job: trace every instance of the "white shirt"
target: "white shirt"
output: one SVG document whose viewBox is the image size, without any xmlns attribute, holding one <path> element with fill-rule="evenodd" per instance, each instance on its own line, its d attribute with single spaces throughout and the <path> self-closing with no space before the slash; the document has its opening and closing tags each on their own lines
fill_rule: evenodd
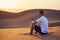
<svg viewBox="0 0 60 40">
<path fill-rule="evenodd" d="M 41 31 L 43 33 L 47 33 L 48 31 L 48 21 L 46 17 L 44 16 L 40 17 L 40 18 L 36 20 L 40 25 Z"/>
</svg>

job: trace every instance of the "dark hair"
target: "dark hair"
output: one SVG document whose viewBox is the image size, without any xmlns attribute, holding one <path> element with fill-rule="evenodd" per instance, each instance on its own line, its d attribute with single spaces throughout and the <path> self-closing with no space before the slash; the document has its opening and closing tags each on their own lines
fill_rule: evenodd
<svg viewBox="0 0 60 40">
<path fill-rule="evenodd" d="M 39 14 L 44 15 L 44 13 L 42 9 L 41 11 L 40 9 Z"/>
</svg>

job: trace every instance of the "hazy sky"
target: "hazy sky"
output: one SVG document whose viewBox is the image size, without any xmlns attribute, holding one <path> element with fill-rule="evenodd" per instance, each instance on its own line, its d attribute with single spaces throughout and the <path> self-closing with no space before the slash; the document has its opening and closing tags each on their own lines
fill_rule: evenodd
<svg viewBox="0 0 60 40">
<path fill-rule="evenodd" d="M 42 8 L 47 9 L 55 9 L 60 10 L 60 0 L 0 0 L 0 11 L 2 9 L 6 10 L 4 9 L 17 9 L 15 10 L 20 9 L 44 9 Z"/>
</svg>

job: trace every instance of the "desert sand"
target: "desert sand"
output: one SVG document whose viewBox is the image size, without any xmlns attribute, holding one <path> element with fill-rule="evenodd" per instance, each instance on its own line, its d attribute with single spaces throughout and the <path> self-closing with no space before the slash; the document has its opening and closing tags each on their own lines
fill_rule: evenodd
<svg viewBox="0 0 60 40">
<path fill-rule="evenodd" d="M 0 29 L 0 40 L 60 40 L 60 26 L 55 26 L 57 27 L 49 27 L 49 33 L 46 35 L 41 35 L 37 34 L 31 35 L 27 34 L 30 32 L 30 28 L 8 28 Z"/>
<path fill-rule="evenodd" d="M 44 13 L 45 11 L 45 16 L 48 18 L 49 22 L 49 33 L 46 35 L 41 35 L 37 34 L 36 36 L 36 34 L 32 35 L 28 35 L 29 31 L 30 32 L 31 23 L 32 19 L 31 21 L 32 17 L 35 17 L 37 19 L 35 16 L 36 16 L 39 10 L 40 9 L 35 9 L 33 10 L 28 10 L 23 12 L 15 13 L 8 12 L 0 10 L 0 40 L 60 40 L 60 11 L 56 10 L 49 10 L 51 9 L 47 10 L 45 8 Z M 25 34 L 27 35 L 24 35 Z"/>
</svg>

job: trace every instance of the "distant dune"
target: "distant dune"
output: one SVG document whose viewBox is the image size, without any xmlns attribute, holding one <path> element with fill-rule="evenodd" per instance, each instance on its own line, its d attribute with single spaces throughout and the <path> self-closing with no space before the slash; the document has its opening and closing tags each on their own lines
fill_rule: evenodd
<svg viewBox="0 0 60 40">
<path fill-rule="evenodd" d="M 8 28 L 13 27 L 11 28 L 18 27 L 30 27 L 31 25 L 31 18 L 34 17 L 37 19 L 39 17 L 35 17 L 37 14 L 39 10 L 42 10 L 40 9 L 31 9 L 33 10 L 28 10 L 21 12 L 17 13 L 13 13 L 0 10 L 0 28 Z M 45 16 L 48 18 L 49 22 L 49 26 L 52 26 L 52 22 L 54 27 L 55 26 L 60 26 L 60 10 L 56 10 L 46 9 L 41 9 L 44 10 Z M 57 23 L 58 23 L 58 24 L 57 25 Z"/>
</svg>

